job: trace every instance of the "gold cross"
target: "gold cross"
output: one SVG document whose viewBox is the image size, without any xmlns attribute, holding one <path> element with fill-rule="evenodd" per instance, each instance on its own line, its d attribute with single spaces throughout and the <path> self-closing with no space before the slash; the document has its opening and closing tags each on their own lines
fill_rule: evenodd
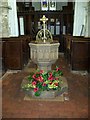
<svg viewBox="0 0 90 120">
<path fill-rule="evenodd" d="M 42 21 L 44 24 L 47 20 L 48 22 L 48 18 L 46 18 L 44 14 L 43 17 L 39 20 Z"/>
</svg>

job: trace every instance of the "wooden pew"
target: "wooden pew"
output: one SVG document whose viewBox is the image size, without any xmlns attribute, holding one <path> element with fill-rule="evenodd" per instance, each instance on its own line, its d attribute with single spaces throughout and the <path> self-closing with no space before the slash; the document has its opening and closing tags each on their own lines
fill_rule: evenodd
<svg viewBox="0 0 90 120">
<path fill-rule="evenodd" d="M 27 65 L 28 62 L 30 58 L 30 52 L 28 43 L 31 41 L 31 37 L 29 36 L 22 36 L 18 37 L 14 37 L 6 38 L 2 38 L 2 42 L 4 46 L 2 53 L 3 52 L 4 65 L 6 69 L 10 69 L 15 70 L 23 69 L 24 66 Z"/>
<path fill-rule="evenodd" d="M 70 61 L 70 57 L 71 53 L 69 52 L 71 52 L 70 48 L 71 42 L 73 36 L 69 35 L 64 35 L 64 55 L 67 62 L 68 64 L 72 63 Z"/>
<path fill-rule="evenodd" d="M 90 38 L 86 39 L 88 38 L 85 38 L 73 37 L 71 41 L 71 47 L 70 45 L 71 49 L 71 59 L 70 57 L 71 61 L 71 69 L 74 70 L 87 70 L 88 72 L 89 68 L 89 66 L 88 68 L 89 64 L 89 59 L 90 55 L 89 57 L 89 51 L 88 53 L 90 42 Z"/>
<path fill-rule="evenodd" d="M 90 62 L 89 64 L 90 58 L 90 53 L 89 55 L 90 51 L 90 38 L 88 37 L 86 38 L 82 36 L 74 36 L 66 35 L 64 39 L 64 50 L 65 48 L 64 53 L 66 61 L 67 59 L 68 64 L 70 64 L 72 70 L 87 70 L 89 73 L 90 69 Z"/>
</svg>

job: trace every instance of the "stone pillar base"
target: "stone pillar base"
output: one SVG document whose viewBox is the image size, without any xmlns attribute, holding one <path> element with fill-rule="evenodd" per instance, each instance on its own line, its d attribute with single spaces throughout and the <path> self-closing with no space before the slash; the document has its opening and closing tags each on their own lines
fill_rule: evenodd
<svg viewBox="0 0 90 120">
<path fill-rule="evenodd" d="M 38 69 L 40 70 L 44 70 L 46 72 L 49 70 L 51 70 L 51 65 L 44 65 L 40 64 L 39 66 L 38 64 Z"/>
</svg>

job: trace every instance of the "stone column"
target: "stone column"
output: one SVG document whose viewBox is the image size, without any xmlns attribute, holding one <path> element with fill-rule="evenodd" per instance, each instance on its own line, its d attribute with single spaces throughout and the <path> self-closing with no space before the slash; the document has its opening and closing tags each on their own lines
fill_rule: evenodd
<svg viewBox="0 0 90 120">
<path fill-rule="evenodd" d="M 75 4 L 74 17 L 73 31 L 73 36 L 84 36 L 85 24 L 85 18 L 86 14 L 85 7 L 87 6 L 87 2 L 81 2 L 81 0 L 75 0 Z"/>
<path fill-rule="evenodd" d="M 9 32 L 8 19 L 8 13 L 10 8 L 9 8 L 8 4 L 8 0 L 2 0 L 2 2 L 0 2 L 0 25 L 1 23 L 0 28 L 0 38 L 3 37 L 9 37 Z"/>
<path fill-rule="evenodd" d="M 90 37 L 90 1 L 89 1 L 86 8 L 85 7 L 86 13 L 86 20 L 85 33 L 85 37 Z"/>
<path fill-rule="evenodd" d="M 19 36 L 18 27 L 18 22 L 17 13 L 17 9 L 16 0 L 8 0 L 8 6 L 12 7 L 11 8 L 11 10 L 9 10 L 8 20 L 9 28 L 9 33 L 10 31 L 9 35 L 10 33 L 10 37 L 15 37 Z"/>
</svg>

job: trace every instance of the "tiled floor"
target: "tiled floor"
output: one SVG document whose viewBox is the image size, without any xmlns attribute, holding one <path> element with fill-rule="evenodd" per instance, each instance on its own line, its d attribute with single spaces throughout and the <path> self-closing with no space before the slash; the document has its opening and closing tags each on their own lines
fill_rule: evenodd
<svg viewBox="0 0 90 120">
<path fill-rule="evenodd" d="M 32 63 L 29 64 L 27 69 L 27 66 L 24 70 L 16 72 L 17 73 L 10 73 L 6 75 L 8 76 L 3 77 L 3 84 L 2 88 L 3 92 L 2 97 L 2 114 L 3 118 L 88 118 L 88 76 L 87 74 L 83 74 L 72 72 L 71 71 L 69 66 L 64 59 L 64 57 L 63 56 L 59 56 L 59 58 L 56 63 L 52 67 L 52 69 L 54 69 L 56 65 L 61 67 L 63 71 L 63 73 L 66 78 L 68 82 L 69 90 L 69 101 L 59 102 L 58 100 L 57 102 L 53 101 L 25 101 L 23 100 L 24 96 L 24 94 L 21 90 L 20 86 L 22 81 L 25 76 L 29 75 L 32 69 L 31 69 L 32 67 L 34 71 L 36 67 L 37 66 Z"/>
</svg>

